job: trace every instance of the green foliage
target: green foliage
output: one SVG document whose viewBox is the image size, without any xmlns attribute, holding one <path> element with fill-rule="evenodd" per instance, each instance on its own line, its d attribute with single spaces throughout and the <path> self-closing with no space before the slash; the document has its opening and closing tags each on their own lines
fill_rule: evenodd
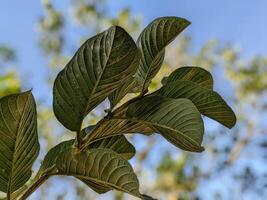
<svg viewBox="0 0 267 200">
<path fill-rule="evenodd" d="M 137 42 L 142 54 L 141 58 L 140 67 L 138 68 L 135 76 L 139 84 L 141 89 L 141 93 L 143 93 L 147 90 L 151 80 L 158 72 L 163 62 L 165 54 L 165 48 L 170 42 L 174 40 L 176 36 L 184 30 L 190 23 L 190 22 L 182 18 L 172 17 L 166 17 L 155 20 L 146 27 L 139 37 Z"/>
<path fill-rule="evenodd" d="M 226 103 L 219 94 L 211 90 L 201 87 L 197 84 L 193 82 L 189 81 L 178 81 L 172 82 L 164 86 L 159 90 L 152 95 L 158 95 L 171 98 L 185 98 L 189 99 L 193 102 L 200 112 L 200 113 L 213 119 L 219 122 L 229 128 L 232 128 L 236 122 L 236 118 L 234 113 L 230 107 Z"/>
<path fill-rule="evenodd" d="M 98 148 L 99 149 L 92 149 L 88 151 L 77 153 L 75 149 L 71 149 L 60 154 L 57 160 L 56 164 L 59 170 L 59 174 L 73 176 L 83 180 L 87 180 L 98 184 L 107 187 L 115 189 L 132 194 L 133 195 L 141 198 L 141 194 L 139 192 L 139 183 L 137 178 L 132 168 L 128 162 L 120 156 L 111 150 Z"/>
<path fill-rule="evenodd" d="M 67 128 L 73 131 L 79 131 L 80 129 L 83 118 L 94 108 L 106 98 L 111 93 L 121 85 L 124 85 L 127 80 L 132 77 L 133 73 L 138 65 L 138 50 L 133 40 L 124 29 L 114 26 L 108 30 L 88 40 L 84 43 L 64 69 L 60 72 L 55 81 L 54 88 L 54 112 L 61 123 Z M 66 113 L 70 117 L 66 118 Z M 76 89 L 81 88 L 81 90 Z"/>
<path fill-rule="evenodd" d="M 173 72 L 167 77 L 163 78 L 162 83 L 164 85 L 165 85 L 174 81 L 180 80 L 181 81 L 190 81 L 195 83 L 204 88 L 206 88 L 212 90 L 213 90 L 213 79 L 211 74 L 206 70 L 202 68 L 198 67 L 180 67 Z"/>
<path fill-rule="evenodd" d="M 5 95 L 19 92 L 20 88 L 20 81 L 18 79 L 17 74 L 13 71 L 8 71 L 8 72 L 2 75 L 1 73 L 0 82 L 0 97 L 4 96 Z"/>
<path fill-rule="evenodd" d="M 1 136 L 0 157 L 1 155 L 0 164 L 1 168 L 0 173 L 0 190 L 7 193 L 9 197 L 9 195 L 13 192 L 17 190 L 21 187 L 27 182 L 31 175 L 31 168 L 35 160 L 39 153 L 39 146 L 37 132 L 37 124 L 36 107 L 34 99 L 30 91 L 24 93 L 11 95 L 4 97 L 0 100 L 0 138 Z"/>
<path fill-rule="evenodd" d="M 233 127 L 236 121 L 235 114 L 222 98 L 213 89 L 213 82 L 211 74 L 205 70 L 197 67 L 183 67 L 173 72 L 169 77 L 165 79 L 164 84 L 159 90 L 149 93 L 148 88 L 152 78 L 156 76 L 163 62 L 165 54 L 165 47 L 183 30 L 190 24 L 187 20 L 175 17 L 163 17 L 155 20 L 142 32 L 136 44 L 129 34 L 121 27 L 115 26 L 87 40 L 78 50 L 66 66 L 58 75 L 54 83 L 53 96 L 53 107 L 56 118 L 68 129 L 77 133 L 76 138 L 59 144 L 52 148 L 47 154 L 33 182 L 27 190 L 22 190 L 22 195 L 17 199 L 24 200 L 51 176 L 60 175 L 73 176 L 80 180 L 100 194 L 114 189 L 128 193 L 141 199 L 153 199 L 149 196 L 140 194 L 139 182 L 128 160 L 134 156 L 135 148 L 126 138 L 123 134 L 132 133 L 139 133 L 147 135 L 154 133 L 159 133 L 172 144 L 186 151 L 199 152 L 203 151 L 202 143 L 204 132 L 204 126 L 201 113 L 221 123 L 229 128 Z M 31 167 L 38 154 L 39 148 L 36 127 L 36 114 L 34 100 L 30 92 L 3 97 L 0 101 L 0 128 L 1 139 L 0 184 L 1 191 L 7 192 L 7 200 L 27 182 L 31 175 Z M 107 98 L 112 102 L 106 116 L 94 125 L 82 129 L 84 118 L 97 106 Z M 118 105 L 122 98 L 137 87 L 139 92 L 136 96 L 120 106 Z"/>
</svg>

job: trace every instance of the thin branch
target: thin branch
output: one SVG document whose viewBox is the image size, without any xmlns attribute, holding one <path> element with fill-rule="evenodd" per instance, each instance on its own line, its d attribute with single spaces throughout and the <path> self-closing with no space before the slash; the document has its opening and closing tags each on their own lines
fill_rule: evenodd
<svg viewBox="0 0 267 200">
<path fill-rule="evenodd" d="M 50 168 L 42 175 L 35 181 L 34 182 L 22 195 L 19 199 L 20 200 L 25 200 L 33 193 L 46 181 L 52 176 L 54 175 L 58 175 L 57 170 L 58 169 L 54 166 L 53 166 Z"/>
<path fill-rule="evenodd" d="M 92 139 L 90 138 L 93 133 L 99 129 L 102 125 L 102 124 L 108 120 L 113 119 L 115 115 L 117 115 L 121 114 L 126 107 L 130 104 L 144 97 L 136 96 L 138 97 L 135 97 L 126 102 L 122 105 L 113 111 L 108 113 L 108 115 L 102 119 L 97 123 L 95 127 L 92 131 L 90 135 L 87 135 L 87 136 L 83 138 L 82 143 L 79 149 L 80 152 L 85 150 L 91 142 Z"/>
</svg>

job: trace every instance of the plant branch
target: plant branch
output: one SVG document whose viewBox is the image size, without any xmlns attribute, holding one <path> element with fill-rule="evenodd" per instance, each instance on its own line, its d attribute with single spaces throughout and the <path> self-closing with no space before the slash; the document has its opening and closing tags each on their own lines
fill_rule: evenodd
<svg viewBox="0 0 267 200">
<path fill-rule="evenodd" d="M 52 176 L 55 175 L 57 175 L 57 172 L 55 172 L 56 168 L 54 165 L 53 167 L 49 168 L 49 170 L 38 178 L 38 179 L 34 181 L 32 185 L 25 191 L 19 199 L 20 200 L 25 200 L 33 193 L 47 180 Z"/>
<path fill-rule="evenodd" d="M 26 191 L 19 199 L 20 200 L 25 200 L 34 192 L 51 176 L 47 174 L 46 174 L 42 176 L 29 187 Z"/>
<path fill-rule="evenodd" d="M 81 151 L 79 152 L 84 151 L 91 142 L 92 138 L 90 138 L 90 136 L 91 135 L 100 128 L 103 124 L 104 123 L 108 120 L 115 118 L 115 116 L 119 115 L 128 105 L 144 97 L 142 96 L 136 96 L 123 104 L 119 107 L 113 111 L 108 113 L 108 115 L 102 119 L 97 123 L 95 127 L 92 131 L 90 135 L 88 135 L 82 140 L 82 143 L 79 149 Z"/>
</svg>

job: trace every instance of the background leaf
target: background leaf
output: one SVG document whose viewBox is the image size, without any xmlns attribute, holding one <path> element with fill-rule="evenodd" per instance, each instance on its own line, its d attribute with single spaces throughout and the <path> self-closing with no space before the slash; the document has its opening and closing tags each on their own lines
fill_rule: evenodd
<svg viewBox="0 0 267 200">
<path fill-rule="evenodd" d="M 30 91 L 22 93 L 10 95 L 0 99 L 0 169 L 0 191 L 7 192 L 11 193 L 17 190 L 25 184 L 29 179 L 31 175 L 31 170 L 33 163 L 37 157 L 39 153 L 39 145 L 37 131 L 37 126 L 36 105 L 33 97 Z"/>
<path fill-rule="evenodd" d="M 176 36 L 184 30 L 190 23 L 190 22 L 185 19 L 176 17 L 161 17 L 151 22 L 143 31 L 140 35 L 137 42 L 138 46 L 141 51 L 141 61 L 135 76 L 140 86 L 141 92 L 144 93 L 153 77 L 157 74 L 163 62 L 165 54 L 165 48 L 170 42 L 174 40 Z"/>
<path fill-rule="evenodd" d="M 73 131 L 80 131 L 81 124 L 83 119 L 87 114 L 107 97 L 116 89 L 129 80 L 132 76 L 137 66 L 139 58 L 137 47 L 129 34 L 125 30 L 118 26 L 114 26 L 107 30 L 86 41 L 80 48 L 64 69 L 59 73 L 54 83 L 53 96 L 53 106 L 55 114 L 59 121 L 67 128 Z"/>
</svg>

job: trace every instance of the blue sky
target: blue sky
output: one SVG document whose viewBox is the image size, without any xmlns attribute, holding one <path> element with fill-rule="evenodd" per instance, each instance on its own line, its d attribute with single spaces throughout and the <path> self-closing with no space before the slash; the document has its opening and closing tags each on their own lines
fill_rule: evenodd
<svg viewBox="0 0 267 200">
<path fill-rule="evenodd" d="M 233 43 L 242 48 L 243 55 L 250 57 L 256 55 L 267 55 L 267 0 L 225 0 L 221 1 L 217 0 L 166 0 L 162 1 L 156 0 L 108 0 L 108 12 L 112 15 L 116 15 L 120 9 L 129 6 L 135 14 L 139 14 L 143 16 L 145 25 L 155 18 L 161 16 L 178 16 L 186 18 L 190 20 L 192 24 L 188 29 L 188 33 L 192 36 L 194 48 L 197 48 L 210 39 L 217 39 L 225 43 Z M 25 79 L 27 89 L 34 88 L 34 93 L 36 96 L 41 95 L 42 91 L 46 88 L 42 85 L 44 80 L 42 74 L 46 73 L 47 62 L 37 46 L 38 31 L 36 25 L 37 19 L 43 13 L 42 9 L 41 2 L 37 0 L 18 1 L 2 0 L 0 6 L 0 44 L 6 44 L 16 49 L 18 57 L 18 63 L 16 67 Z M 70 1 L 54 0 L 56 8 L 66 9 Z"/>
<path fill-rule="evenodd" d="M 187 18 L 193 23 L 188 29 L 188 33 L 193 37 L 193 45 L 196 49 L 210 39 L 218 39 L 225 43 L 233 43 L 242 48 L 242 51 L 245 56 L 262 55 L 267 55 L 267 17 L 266 13 L 267 5 L 267 0 L 259 0 L 255 1 L 249 0 L 226 0 L 222 1 L 206 0 L 199 1 L 193 0 L 166 0 L 162 1 L 148 0 L 131 0 L 129 1 L 124 0 L 108 1 L 108 12 L 112 15 L 116 15 L 120 9 L 129 6 L 135 14 L 143 15 L 144 25 L 148 23 L 156 17 L 172 15 Z M 32 77 L 26 80 L 27 87 L 38 87 L 39 91 L 44 89 L 41 82 L 44 81 L 40 75 L 45 73 L 47 63 L 37 46 L 37 41 L 38 33 L 36 25 L 37 19 L 43 13 L 42 9 L 41 2 L 36 0 L 18 1 L 14 1 L 2 0 L 0 8 L 0 44 L 7 44 L 13 47 L 17 50 L 19 65 L 17 66 L 25 77 Z M 54 0 L 55 7 L 64 10 L 68 9 L 69 1 Z"/>
</svg>

